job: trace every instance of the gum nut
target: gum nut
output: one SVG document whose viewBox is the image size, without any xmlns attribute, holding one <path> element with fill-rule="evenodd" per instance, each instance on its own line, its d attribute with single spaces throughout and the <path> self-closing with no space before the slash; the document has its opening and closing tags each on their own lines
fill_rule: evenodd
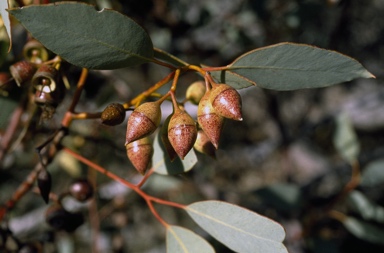
<svg viewBox="0 0 384 253">
<path fill-rule="evenodd" d="M 224 84 L 219 84 L 214 87 L 211 91 L 210 101 L 217 114 L 230 119 L 240 121 L 242 120 L 242 115 L 241 111 L 242 105 L 240 94 L 232 87 L 228 85 Z"/>
<path fill-rule="evenodd" d="M 195 122 L 189 114 L 185 112 L 180 110 L 180 111 L 174 113 L 170 120 L 168 127 L 168 138 L 172 146 L 180 158 L 183 159 L 192 148 L 196 140 L 197 136 L 197 128 Z"/>
<path fill-rule="evenodd" d="M 216 113 L 209 100 L 210 94 L 208 91 L 201 100 L 198 107 L 197 118 L 200 126 L 206 134 L 216 149 L 218 148 L 219 144 L 220 137 L 222 130 L 223 126 L 224 118 Z"/>
<path fill-rule="evenodd" d="M 197 81 L 195 82 L 193 82 L 188 88 L 186 92 L 186 99 L 192 102 L 193 104 L 198 105 L 201 99 L 204 95 L 206 91 L 205 81 Z"/>
<path fill-rule="evenodd" d="M 160 104 L 155 102 L 148 102 L 141 105 L 134 110 L 128 119 L 126 137 L 126 144 L 147 136 L 151 134 L 156 130 L 160 123 L 161 117 L 161 111 Z"/>
<path fill-rule="evenodd" d="M 144 175 L 148 168 L 151 161 L 152 156 L 153 152 L 153 147 L 148 137 L 144 137 L 144 138 L 134 141 L 126 145 L 127 155 L 129 159 L 137 171 L 142 175 Z"/>
<path fill-rule="evenodd" d="M 203 130 L 198 130 L 197 138 L 195 143 L 194 146 L 195 150 L 203 154 L 205 154 L 213 158 L 215 158 L 215 148 L 206 134 Z"/>
</svg>

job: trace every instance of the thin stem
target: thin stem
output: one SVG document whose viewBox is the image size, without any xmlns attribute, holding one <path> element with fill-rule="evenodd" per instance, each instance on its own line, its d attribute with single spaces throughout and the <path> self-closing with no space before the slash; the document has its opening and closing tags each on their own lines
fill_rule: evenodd
<svg viewBox="0 0 384 253">
<path fill-rule="evenodd" d="M 183 209 L 187 206 L 181 204 L 161 199 L 151 196 L 147 195 L 144 191 L 140 189 L 140 182 L 137 186 L 125 180 L 113 173 L 96 164 L 82 156 L 69 149 L 64 147 L 63 150 L 68 153 L 81 162 L 85 164 L 91 168 L 105 175 L 111 179 L 121 183 L 134 191 L 138 194 L 145 199 L 151 211 L 154 215 L 163 225 L 167 227 L 168 225 L 158 214 L 154 208 L 152 202 L 156 202 L 157 203 Z"/>
<path fill-rule="evenodd" d="M 208 67 L 200 68 L 204 71 L 219 71 L 228 70 L 229 68 L 229 66 L 223 66 L 219 67 Z"/>
<path fill-rule="evenodd" d="M 178 81 L 181 71 L 182 70 L 178 69 L 175 72 L 175 74 L 172 85 L 170 90 L 171 92 L 175 92 L 177 85 Z"/>
<path fill-rule="evenodd" d="M 75 108 L 79 100 L 83 90 L 88 74 L 88 69 L 84 68 L 83 68 L 79 79 L 77 84 L 77 88 L 73 97 L 72 102 L 68 110 L 70 112 L 74 113 Z"/>
<path fill-rule="evenodd" d="M 175 68 L 176 70 L 176 67 L 168 63 L 161 61 L 157 59 L 153 58 L 152 61 L 153 63 L 169 68 L 174 70 Z"/>
<path fill-rule="evenodd" d="M 193 70 L 200 73 L 201 75 L 205 76 L 206 72 L 207 71 L 202 68 L 198 66 L 194 65 L 189 65 L 184 67 L 189 70 Z"/>
<path fill-rule="evenodd" d="M 139 183 L 136 184 L 136 187 L 141 188 L 148 179 L 153 173 L 154 172 L 153 168 L 154 167 L 150 168 L 144 176 Z"/>
<path fill-rule="evenodd" d="M 173 71 L 164 78 L 148 89 L 137 96 L 128 103 L 126 103 L 123 105 L 125 109 L 127 109 L 132 105 L 136 105 L 140 104 L 142 100 L 143 100 L 149 96 L 158 89 L 160 88 L 167 83 L 174 77 L 175 73 L 175 71 Z"/>
</svg>

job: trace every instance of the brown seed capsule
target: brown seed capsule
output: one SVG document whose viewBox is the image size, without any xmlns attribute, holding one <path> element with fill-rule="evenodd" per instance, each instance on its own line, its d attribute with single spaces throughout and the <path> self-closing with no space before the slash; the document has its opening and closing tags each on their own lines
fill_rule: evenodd
<svg viewBox="0 0 384 253">
<path fill-rule="evenodd" d="M 205 81 L 196 81 L 189 86 L 186 92 L 186 99 L 192 102 L 193 104 L 198 105 L 201 99 L 204 95 L 206 91 Z"/>
<path fill-rule="evenodd" d="M 38 90 L 48 93 L 50 93 L 56 90 L 58 77 L 58 73 L 57 69 L 49 65 L 43 64 L 38 69 L 35 73 L 32 78 L 32 84 L 35 89 Z"/>
<path fill-rule="evenodd" d="M 144 175 L 146 172 L 150 164 L 153 152 L 153 147 L 151 142 L 150 141 L 149 137 L 145 137 L 138 140 L 132 142 L 126 145 L 127 155 L 129 159 L 132 163 L 135 168 L 140 174 Z"/>
<path fill-rule="evenodd" d="M 47 49 L 38 41 L 34 39 L 32 39 L 26 43 L 23 48 L 23 52 L 24 58 L 30 62 L 37 63 L 35 64 L 40 64 L 45 61 L 47 61 L 49 57 L 49 53 Z"/>
<path fill-rule="evenodd" d="M 190 115 L 184 111 L 179 109 L 174 112 L 171 118 L 168 127 L 168 138 L 172 146 L 180 158 L 183 159 L 192 148 L 196 140 L 197 136 L 197 130 L 196 123 Z"/>
<path fill-rule="evenodd" d="M 81 202 L 84 202 L 88 200 L 92 197 L 94 192 L 93 185 L 86 179 L 76 179 L 69 187 L 69 193 L 72 197 Z"/>
<path fill-rule="evenodd" d="M 168 127 L 170 120 L 173 115 L 174 114 L 172 114 L 168 116 L 164 122 L 164 123 L 161 129 L 161 139 L 165 149 L 170 159 L 170 161 L 174 161 L 174 160 L 177 156 L 177 154 L 173 147 L 168 138 Z"/>
<path fill-rule="evenodd" d="M 196 141 L 194 145 L 194 148 L 198 151 L 203 154 L 205 154 L 213 158 L 215 158 L 215 148 L 208 137 L 204 131 L 200 129 L 198 132 Z"/>
<path fill-rule="evenodd" d="M 218 148 L 219 144 L 220 137 L 222 130 L 223 126 L 224 118 L 216 113 L 210 102 L 210 91 L 208 91 L 203 97 L 200 102 L 198 106 L 197 116 L 198 122 L 200 126 L 206 134 L 216 149 Z"/>
<path fill-rule="evenodd" d="M 20 87 L 24 85 L 29 81 L 31 80 L 33 76 L 36 71 L 36 65 L 27 61 L 19 61 L 10 66 L 10 72 L 15 81 L 18 87 L 19 86 Z"/>
<path fill-rule="evenodd" d="M 114 126 L 120 124 L 124 121 L 125 117 L 125 110 L 122 104 L 116 103 L 111 103 L 105 108 L 101 114 L 101 120 L 103 124 L 110 126 Z"/>
<path fill-rule="evenodd" d="M 125 146 L 129 143 L 149 135 L 153 133 L 156 130 L 160 123 L 161 117 L 161 111 L 160 104 L 156 102 L 149 102 L 142 104 L 135 109 L 130 116 L 127 124 L 126 141 Z"/>
<path fill-rule="evenodd" d="M 241 98 L 238 92 L 232 87 L 228 85 L 224 84 L 218 84 L 212 88 L 210 97 L 210 101 L 217 114 L 221 115 L 223 117 L 235 120 L 240 121 L 242 120 L 241 107 L 242 107 Z"/>
</svg>

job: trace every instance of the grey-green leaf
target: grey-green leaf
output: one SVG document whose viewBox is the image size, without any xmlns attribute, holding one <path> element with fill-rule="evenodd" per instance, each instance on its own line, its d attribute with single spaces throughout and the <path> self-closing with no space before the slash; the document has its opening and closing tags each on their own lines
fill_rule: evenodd
<svg viewBox="0 0 384 253">
<path fill-rule="evenodd" d="M 364 240 L 375 243 L 384 245 L 384 240 L 383 242 L 384 234 L 384 229 L 382 228 L 364 221 L 359 220 L 353 217 L 347 217 L 347 218 L 343 220 L 343 224 L 348 231 L 357 237 Z"/>
<path fill-rule="evenodd" d="M 357 158 L 360 151 L 360 145 L 356 134 L 354 130 L 351 122 L 346 114 L 340 114 L 336 120 L 336 129 L 335 134 L 333 140 L 335 146 L 340 155 L 347 161 L 352 164 Z"/>
<path fill-rule="evenodd" d="M 169 174 L 172 175 L 183 173 L 188 171 L 192 169 L 197 162 L 197 157 L 193 149 L 184 157 L 184 160 L 181 160 L 178 156 L 175 160 L 171 162 L 167 152 L 161 140 L 160 135 L 160 130 L 156 135 L 155 139 L 153 143 L 154 153 L 152 157 L 152 164 L 154 171 L 160 174 L 167 175 Z"/>
<path fill-rule="evenodd" d="M 137 65 L 153 60 L 153 47 L 151 39 L 144 29 L 131 19 L 115 11 L 106 9 L 97 11 L 93 6 L 81 3 L 71 2 L 63 2 L 54 4 L 31 6 L 13 9 L 9 11 L 16 19 L 18 19 L 29 32 L 46 47 L 67 61 L 77 66 L 92 69 L 113 69 Z"/>
<path fill-rule="evenodd" d="M 209 243 L 204 239 L 200 236 L 189 230 L 182 227 L 176 226 L 168 226 L 167 229 L 166 241 L 167 247 L 167 252 L 170 253 L 202 253 L 200 252 L 209 253 L 214 253 L 215 251 Z"/>
<path fill-rule="evenodd" d="M 378 205 L 377 205 L 368 199 L 364 194 L 360 192 L 355 190 L 356 191 L 353 191 L 349 194 L 347 199 L 348 203 L 354 211 L 358 212 L 365 220 L 375 220 L 373 221 L 384 223 L 384 208 Z"/>
<path fill-rule="evenodd" d="M 371 73 L 366 70 L 359 62 L 349 57 L 336 52 L 315 47 L 303 44 L 284 43 L 261 48 L 251 51 L 239 57 L 232 63 L 228 66 L 227 71 L 223 72 L 223 79 L 230 77 L 234 74 L 241 76 L 256 83 L 259 87 L 276 90 L 289 90 L 324 87 L 343 82 L 352 80 L 359 77 L 366 78 L 370 78 L 374 77 Z M 229 86 L 233 84 L 228 82 Z M 248 86 L 252 85 L 250 82 Z"/>
<path fill-rule="evenodd" d="M 195 222 L 215 238 L 232 250 L 241 253 L 287 253 L 288 251 L 282 243 L 285 236 L 285 232 L 282 226 L 274 221 L 249 210 L 229 203 L 218 201 L 203 201 L 190 204 L 185 209 Z"/>
<path fill-rule="evenodd" d="M 384 159 L 379 159 L 369 163 L 364 169 L 362 173 L 362 175 L 360 185 L 366 187 L 375 187 L 384 184 Z"/>
</svg>

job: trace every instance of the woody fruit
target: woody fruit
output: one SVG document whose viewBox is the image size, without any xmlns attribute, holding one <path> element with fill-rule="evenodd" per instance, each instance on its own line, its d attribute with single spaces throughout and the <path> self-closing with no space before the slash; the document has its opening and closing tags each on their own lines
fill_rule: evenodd
<svg viewBox="0 0 384 253">
<path fill-rule="evenodd" d="M 145 137 L 138 140 L 132 142 L 126 145 L 127 156 L 132 163 L 135 168 L 140 174 L 144 175 L 146 172 L 149 166 L 152 156 L 153 152 L 153 148 L 151 143 L 149 137 Z"/>
<path fill-rule="evenodd" d="M 151 134 L 156 130 L 160 123 L 161 117 L 161 110 L 159 102 L 146 102 L 137 107 L 132 113 L 128 119 L 126 135 L 126 141 L 125 145 L 139 139 L 147 136 Z"/>
<path fill-rule="evenodd" d="M 197 136 L 197 129 L 196 124 L 192 117 L 189 114 L 177 107 L 175 111 L 170 120 L 168 127 L 168 138 L 171 144 L 175 151 L 182 160 L 192 148 L 196 140 Z"/>
</svg>

